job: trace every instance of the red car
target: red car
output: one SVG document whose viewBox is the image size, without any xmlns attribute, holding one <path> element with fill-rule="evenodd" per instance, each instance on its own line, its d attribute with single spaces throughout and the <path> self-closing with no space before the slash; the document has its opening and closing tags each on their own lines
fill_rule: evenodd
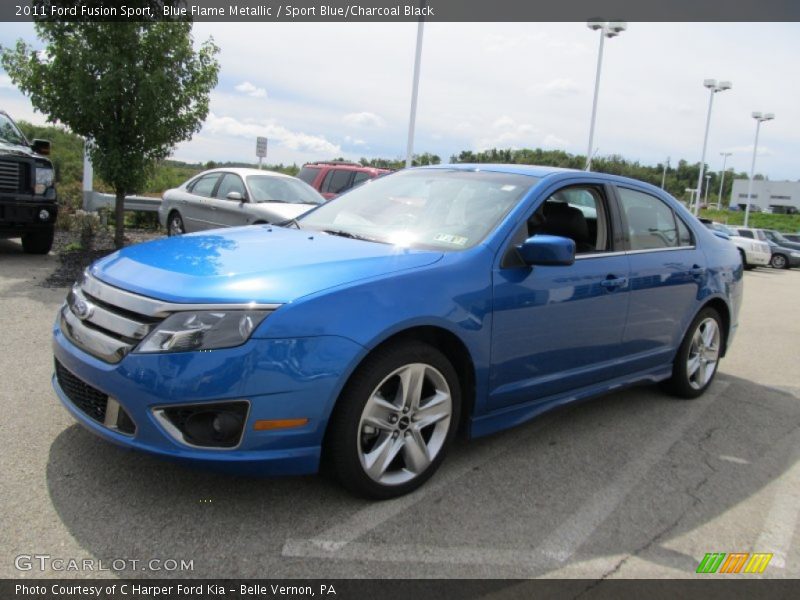
<svg viewBox="0 0 800 600">
<path fill-rule="evenodd" d="M 328 200 L 365 181 L 391 172 L 390 169 L 363 166 L 357 163 L 338 161 L 308 163 L 303 166 L 297 177 L 307 183 L 321 193 L 324 198 Z"/>
</svg>

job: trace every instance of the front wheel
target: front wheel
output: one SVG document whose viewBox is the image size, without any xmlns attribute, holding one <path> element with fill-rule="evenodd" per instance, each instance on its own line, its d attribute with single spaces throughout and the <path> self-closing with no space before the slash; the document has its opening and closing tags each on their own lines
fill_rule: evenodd
<svg viewBox="0 0 800 600">
<path fill-rule="evenodd" d="M 770 261 L 771 266 L 776 269 L 785 269 L 789 268 L 788 264 L 789 265 L 787 257 L 781 254 L 773 254 Z"/>
<path fill-rule="evenodd" d="M 421 342 L 410 342 L 380 350 L 367 358 L 354 375 L 343 392 L 333 416 L 326 446 L 327 459 L 341 484 L 355 494 L 377 499 L 387 499 L 403 495 L 419 487 L 433 475 L 443 460 L 456 431 L 460 413 L 461 393 L 457 374 L 447 358 L 436 349 Z"/>
<path fill-rule="evenodd" d="M 54 239 L 54 228 L 51 227 L 23 234 L 21 239 L 24 252 L 30 254 L 44 255 L 49 253 L 52 247 Z"/>
<path fill-rule="evenodd" d="M 673 362 L 673 372 L 671 378 L 665 382 L 668 391 L 679 397 L 689 399 L 698 397 L 704 393 L 715 377 L 720 357 L 723 340 L 722 322 L 718 312 L 712 308 L 708 307 L 700 311 L 689 328 Z"/>
</svg>

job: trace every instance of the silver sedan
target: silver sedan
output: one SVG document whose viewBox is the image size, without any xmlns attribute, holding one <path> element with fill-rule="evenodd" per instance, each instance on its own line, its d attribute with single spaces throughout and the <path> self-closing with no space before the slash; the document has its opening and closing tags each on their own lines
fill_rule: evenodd
<svg viewBox="0 0 800 600">
<path fill-rule="evenodd" d="M 317 191 L 299 179 L 277 172 L 245 168 L 220 168 L 203 172 L 176 188 L 164 192 L 158 218 L 162 226 L 166 228 L 169 235 L 173 235 L 217 228 L 264 223 L 278 223 L 293 219 L 325 201 Z"/>
</svg>

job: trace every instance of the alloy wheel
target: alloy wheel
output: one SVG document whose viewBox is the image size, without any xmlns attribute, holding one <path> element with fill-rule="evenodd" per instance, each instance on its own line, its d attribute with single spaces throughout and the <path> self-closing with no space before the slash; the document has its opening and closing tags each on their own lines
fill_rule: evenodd
<svg viewBox="0 0 800 600">
<path fill-rule="evenodd" d="M 450 389 L 443 374 L 429 364 L 414 363 L 403 366 L 389 374 L 371 393 L 363 409 L 358 428 L 358 456 L 363 470 L 373 481 L 385 485 L 400 485 L 408 482 L 425 472 L 446 444 L 453 411 L 453 404 Z"/>
<path fill-rule="evenodd" d="M 713 376 L 718 364 L 720 348 L 720 330 L 716 320 L 709 317 L 700 322 L 694 333 L 688 355 L 686 370 L 689 384 L 694 390 L 699 390 L 706 386 Z"/>
</svg>

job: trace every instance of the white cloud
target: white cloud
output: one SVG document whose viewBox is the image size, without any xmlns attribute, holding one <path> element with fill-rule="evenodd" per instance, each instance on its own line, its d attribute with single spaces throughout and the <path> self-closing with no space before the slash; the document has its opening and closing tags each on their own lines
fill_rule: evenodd
<svg viewBox="0 0 800 600">
<path fill-rule="evenodd" d="M 366 142 L 362 139 L 356 138 L 354 138 L 348 135 L 349 136 L 345 136 L 344 141 L 348 144 L 354 146 L 367 146 Z"/>
<path fill-rule="evenodd" d="M 558 78 L 549 82 L 543 86 L 544 93 L 549 95 L 556 96 L 572 95 L 580 92 L 581 90 L 580 86 L 574 81 L 568 78 Z"/>
<path fill-rule="evenodd" d="M 477 139 L 475 145 L 478 150 L 483 150 L 496 147 L 499 148 L 518 148 L 524 146 L 535 146 L 533 136 L 536 132 L 536 128 L 527 123 L 517 123 L 517 121 L 508 115 L 502 115 L 494 121 L 488 134 Z"/>
<path fill-rule="evenodd" d="M 17 88 L 13 84 L 10 77 L 3 73 L 0 77 L 0 89 L 7 89 L 14 90 Z"/>
<path fill-rule="evenodd" d="M 276 124 L 273 120 L 259 121 L 250 120 L 243 121 L 230 117 L 220 117 L 210 112 L 203 129 L 204 133 L 215 135 L 247 138 L 254 139 L 259 136 L 267 137 L 269 140 L 292 150 L 325 154 L 341 154 L 341 146 L 332 143 L 322 136 L 292 131 L 283 126 Z"/>
<path fill-rule="evenodd" d="M 725 152 L 730 152 L 734 154 L 745 154 L 749 157 L 752 157 L 753 148 L 752 144 L 748 146 L 745 145 L 741 146 L 736 146 L 725 149 Z M 756 152 L 757 156 L 773 156 L 774 154 L 772 150 L 766 146 L 759 145 Z"/>
<path fill-rule="evenodd" d="M 345 124 L 355 127 L 361 127 L 365 128 L 374 127 L 383 127 L 385 123 L 384 119 L 377 115 L 370 112 L 360 112 L 356 113 L 350 113 L 345 115 L 342 119 Z"/>
<path fill-rule="evenodd" d="M 267 98 L 267 93 L 264 88 L 257 87 L 248 81 L 245 81 L 235 87 L 236 90 L 248 96 L 259 98 Z"/>
<path fill-rule="evenodd" d="M 552 134 L 547 134 L 542 141 L 542 145 L 544 149 L 548 149 L 557 148 L 562 149 L 566 148 L 570 145 L 568 141 L 557 136 Z"/>
</svg>

